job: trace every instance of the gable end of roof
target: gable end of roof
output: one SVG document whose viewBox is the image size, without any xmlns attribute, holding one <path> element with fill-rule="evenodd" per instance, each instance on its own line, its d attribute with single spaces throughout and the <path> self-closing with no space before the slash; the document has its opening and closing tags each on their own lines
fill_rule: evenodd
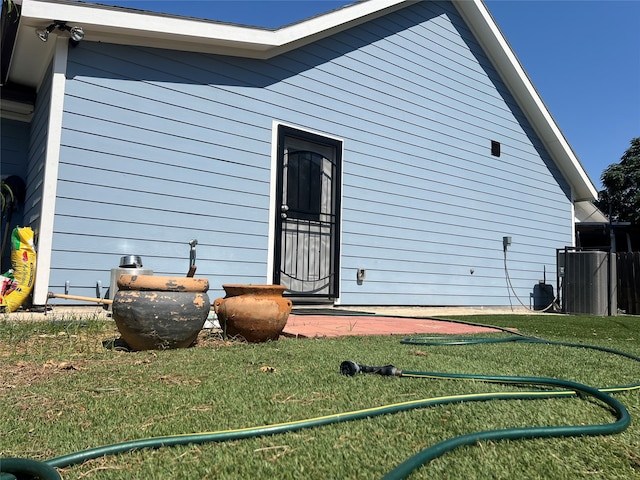
<svg viewBox="0 0 640 480">
<path fill-rule="evenodd" d="M 264 29 L 169 15 L 163 15 L 137 10 L 64 0 L 14 0 L 21 5 L 21 14 L 7 79 L 18 85 L 37 88 L 53 51 L 51 44 L 45 48 L 35 34 L 35 30 L 44 28 L 55 19 L 82 25 L 85 31 L 85 41 L 100 41 L 113 43 L 266 59 L 382 16 L 412 4 L 416 0 L 366 0 L 277 29 Z M 598 192 L 547 108 L 482 0 L 451 0 L 484 50 L 560 170 L 571 186 L 574 201 L 591 201 L 597 198 Z"/>
</svg>

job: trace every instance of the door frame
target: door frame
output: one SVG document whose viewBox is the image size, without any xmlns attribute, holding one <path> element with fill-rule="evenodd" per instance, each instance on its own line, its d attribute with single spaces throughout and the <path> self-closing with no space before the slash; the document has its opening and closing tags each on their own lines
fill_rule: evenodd
<svg viewBox="0 0 640 480">
<path fill-rule="evenodd" d="M 316 141 L 323 138 L 340 143 L 340 148 L 338 152 L 340 160 L 337 170 L 336 181 L 338 190 L 335 209 L 336 220 L 335 224 L 336 232 L 335 246 L 336 254 L 334 259 L 335 277 L 335 291 L 333 296 L 314 296 L 304 297 L 298 296 L 292 297 L 302 301 L 321 301 L 339 304 L 340 294 L 340 277 L 342 242 L 342 207 L 343 171 L 342 167 L 344 156 L 344 140 L 337 136 L 303 127 L 274 120 L 272 123 L 271 150 L 270 193 L 268 246 L 269 250 L 267 266 L 267 281 L 273 284 L 277 270 L 281 266 L 276 264 L 276 241 L 276 235 L 280 234 L 276 229 L 276 215 L 280 215 L 280 203 L 278 198 L 279 166 L 278 152 L 279 133 L 280 127 L 290 128 L 312 137 L 316 137 Z"/>
</svg>

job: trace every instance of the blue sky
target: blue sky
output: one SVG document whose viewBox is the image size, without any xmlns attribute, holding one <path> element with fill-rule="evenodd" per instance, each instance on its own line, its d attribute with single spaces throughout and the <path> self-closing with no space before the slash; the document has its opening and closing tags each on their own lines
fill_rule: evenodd
<svg viewBox="0 0 640 480">
<path fill-rule="evenodd" d="M 486 0 L 487 5 L 541 96 L 597 188 L 601 188 L 600 175 L 609 164 L 618 162 L 629 146 L 631 138 L 640 137 L 640 27 L 640 0 Z M 93 2 L 248 25 L 274 28 L 338 8 L 352 2 L 336 0 L 97 0 Z"/>
</svg>

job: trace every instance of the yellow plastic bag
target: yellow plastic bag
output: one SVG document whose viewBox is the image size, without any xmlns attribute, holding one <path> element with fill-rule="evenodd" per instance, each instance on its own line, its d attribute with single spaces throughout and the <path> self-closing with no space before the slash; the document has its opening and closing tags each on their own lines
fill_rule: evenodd
<svg viewBox="0 0 640 480">
<path fill-rule="evenodd" d="M 19 308 L 32 291 L 35 280 L 36 254 L 34 244 L 34 231 L 29 227 L 15 227 L 12 233 L 11 240 L 11 260 L 14 279 L 18 286 L 7 295 L 0 298 L 0 310 L 12 312 Z"/>
</svg>

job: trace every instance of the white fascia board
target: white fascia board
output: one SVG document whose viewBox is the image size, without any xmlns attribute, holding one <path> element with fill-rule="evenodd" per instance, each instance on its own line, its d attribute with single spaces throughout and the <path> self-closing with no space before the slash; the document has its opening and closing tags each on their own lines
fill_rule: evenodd
<svg viewBox="0 0 640 480">
<path fill-rule="evenodd" d="M 338 30 L 352 27 L 388 13 L 394 10 L 399 9 L 417 0 L 369 0 L 352 4 L 331 12 L 311 18 L 307 20 L 289 25 L 274 31 L 277 40 L 274 42 L 278 49 L 291 45 L 298 45 L 302 42 L 309 43 L 320 37 L 327 36 Z"/>
<path fill-rule="evenodd" d="M 392 9 L 401 7 L 408 0 L 371 0 L 350 5 L 341 9 L 275 30 L 216 22 L 190 18 L 110 8 L 104 6 L 39 0 L 23 0 L 22 18 L 28 26 L 43 28 L 55 19 L 82 26 L 85 31 L 85 41 L 108 41 L 113 43 L 168 48 L 179 50 L 218 53 L 223 49 L 225 54 L 261 58 L 268 58 L 305 43 L 309 43 L 338 29 L 366 21 L 375 16 L 382 15 Z"/>
<path fill-rule="evenodd" d="M 490 58 L 512 94 L 563 174 L 571 186 L 576 200 L 595 200 L 598 196 L 598 191 L 564 136 L 502 33 L 487 8 L 481 0 L 464 0 L 454 2 L 458 10 Z"/>
<path fill-rule="evenodd" d="M 22 10 L 22 19 L 26 24 L 38 28 L 44 28 L 53 20 L 67 21 L 70 25 L 77 24 L 84 28 L 86 41 L 102 41 L 106 39 L 120 39 L 118 43 L 137 45 L 154 44 L 164 41 L 171 41 L 172 48 L 180 50 L 185 45 L 203 44 L 204 49 L 206 44 L 213 45 L 237 44 L 249 49 L 261 50 L 268 49 L 273 41 L 273 31 L 206 21 L 196 19 L 159 15 L 111 9 L 100 6 L 62 3 L 34 0 L 24 0 Z"/>
</svg>

